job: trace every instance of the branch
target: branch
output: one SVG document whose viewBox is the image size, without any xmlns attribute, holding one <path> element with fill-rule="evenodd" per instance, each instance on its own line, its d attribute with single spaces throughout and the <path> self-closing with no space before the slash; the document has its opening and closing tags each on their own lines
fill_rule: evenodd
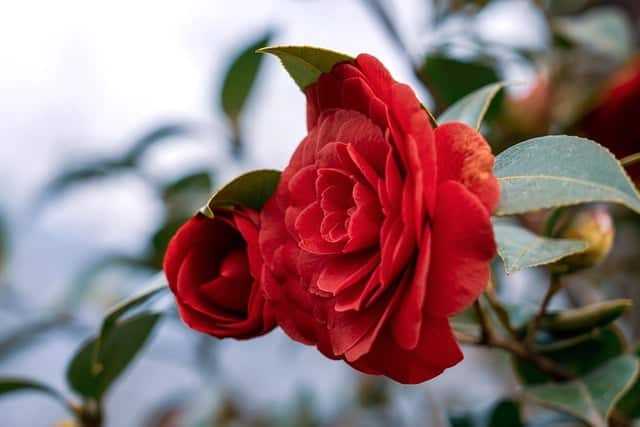
<svg viewBox="0 0 640 427">
<path fill-rule="evenodd" d="M 561 281 L 559 275 L 551 273 L 551 281 L 549 285 L 540 307 L 537 313 L 529 325 L 524 343 L 525 347 L 530 350 L 532 349 L 535 341 L 535 337 L 537 333 L 542 320 L 546 314 L 550 302 L 552 298 L 561 287 Z"/>
<path fill-rule="evenodd" d="M 527 348 L 522 344 L 516 341 L 509 341 L 498 338 L 494 336 L 489 339 L 489 341 L 483 342 L 481 338 L 477 338 L 470 335 L 455 331 L 455 336 L 458 341 L 464 344 L 470 345 L 481 346 L 500 349 L 507 351 L 534 365 L 542 371 L 548 374 L 556 380 L 561 381 L 566 381 L 573 377 L 567 372 L 554 361 Z"/>
</svg>

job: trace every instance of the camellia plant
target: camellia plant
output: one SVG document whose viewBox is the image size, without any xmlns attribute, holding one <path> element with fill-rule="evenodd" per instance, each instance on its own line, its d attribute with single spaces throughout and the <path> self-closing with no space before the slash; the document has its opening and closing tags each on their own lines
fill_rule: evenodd
<svg viewBox="0 0 640 427">
<path fill-rule="evenodd" d="M 82 426 L 102 426 L 101 398 L 145 342 L 162 313 L 146 309 L 152 297 L 171 289 L 181 318 L 191 329 L 220 338 L 251 339 L 279 327 L 293 340 L 316 347 L 325 357 L 343 361 L 364 374 L 382 375 L 402 384 L 427 382 L 463 360 L 461 344 L 499 349 L 508 353 L 521 386 L 519 399 L 552 409 L 551 417 L 535 421 L 538 427 L 571 421 L 594 427 L 627 426 L 640 415 L 640 350 L 629 345 L 614 322 L 632 305 L 625 299 L 608 300 L 572 309 L 550 310 L 550 303 L 572 273 L 596 265 L 607 256 L 613 241 L 613 223 L 605 204 L 615 204 L 640 215 L 640 195 L 624 169 L 638 161 L 637 152 L 619 160 L 604 147 L 589 139 L 563 135 L 543 136 L 517 143 L 495 157 L 482 134 L 482 120 L 503 83 L 492 83 L 468 94 L 436 117 L 421 103 L 410 86 L 396 81 L 377 58 L 363 53 L 356 57 L 310 46 L 276 46 L 259 49 L 261 53 L 275 55 L 307 98 L 307 133 L 283 171 L 259 170 L 243 174 L 218 190 L 177 232 L 168 245 L 159 282 L 109 311 L 98 334 L 84 345 L 69 366 L 68 377 L 71 387 L 83 397 L 83 404 L 71 404 L 56 391 L 41 384 L 17 379 L 0 382 L 0 393 L 28 388 L 49 392 L 67 404 Z M 502 301 L 496 256 L 507 274 L 544 265 L 549 277 L 544 297 L 536 308 Z M 517 402 L 509 400 L 489 409 L 488 413 L 453 416 L 452 426 L 524 426 Z M 525 227 L 523 217 L 541 216 L 540 233 Z"/>
</svg>

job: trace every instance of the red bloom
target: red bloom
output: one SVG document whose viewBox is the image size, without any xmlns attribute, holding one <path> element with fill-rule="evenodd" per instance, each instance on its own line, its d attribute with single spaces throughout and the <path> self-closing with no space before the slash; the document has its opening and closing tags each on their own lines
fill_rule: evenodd
<svg viewBox="0 0 640 427">
<path fill-rule="evenodd" d="M 185 323 L 195 330 L 219 337 L 250 338 L 269 332 L 275 325 L 272 313 L 266 305 L 262 291 L 255 278 L 262 268 L 257 246 L 258 230 L 258 214 L 250 209 L 237 208 L 233 210 L 221 209 L 214 210 L 215 217 L 211 219 L 199 214 L 183 225 L 169 243 L 164 261 L 164 270 L 171 289 L 175 295 L 180 315 Z"/>
<path fill-rule="evenodd" d="M 598 104 L 586 117 L 583 124 L 584 131 L 588 137 L 610 149 L 616 157 L 621 158 L 635 153 L 640 152 L 640 122 L 637 118 L 640 114 L 640 58 L 637 58 L 612 76 L 605 88 Z M 627 169 L 633 181 L 640 182 L 640 164 L 637 163 Z"/>
<path fill-rule="evenodd" d="M 427 115 L 409 86 L 395 82 L 380 62 L 370 55 L 360 55 L 354 62 L 339 64 L 306 90 L 308 135 L 304 138 L 281 177 L 278 188 L 262 211 L 259 241 L 264 260 L 263 281 L 265 292 L 280 325 L 293 339 L 317 346 L 327 357 L 343 359 L 362 372 L 385 375 L 404 383 L 417 383 L 432 378 L 463 359 L 447 318 L 470 306 L 487 284 L 490 262 L 496 251 L 490 219 L 499 199 L 499 186 L 492 172 L 494 159 L 481 134 L 461 123 L 449 123 L 432 130 Z"/>
</svg>

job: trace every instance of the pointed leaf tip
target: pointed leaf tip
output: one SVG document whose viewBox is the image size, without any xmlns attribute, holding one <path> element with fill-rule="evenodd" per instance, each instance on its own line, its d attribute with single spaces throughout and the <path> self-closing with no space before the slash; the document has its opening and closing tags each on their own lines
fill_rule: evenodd
<svg viewBox="0 0 640 427">
<path fill-rule="evenodd" d="M 342 62 L 353 61 L 354 58 L 343 53 L 321 48 L 309 46 L 272 46 L 259 49 L 255 52 L 273 54 L 279 58 L 282 64 L 301 90 L 316 82 L 321 75 L 329 73 L 335 65 Z"/>
</svg>

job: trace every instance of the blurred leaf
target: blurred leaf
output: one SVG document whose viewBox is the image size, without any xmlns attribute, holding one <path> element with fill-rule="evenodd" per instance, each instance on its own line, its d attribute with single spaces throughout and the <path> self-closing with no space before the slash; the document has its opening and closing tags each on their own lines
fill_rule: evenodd
<svg viewBox="0 0 640 427">
<path fill-rule="evenodd" d="M 616 411 L 622 414 L 629 419 L 636 419 L 640 418 L 640 378 L 637 378 L 634 384 L 621 399 L 616 406 Z M 639 344 L 634 353 L 637 358 L 640 359 L 640 346 Z"/>
<path fill-rule="evenodd" d="M 499 76 L 493 66 L 483 59 L 471 60 L 462 60 L 449 57 L 441 53 L 435 53 L 426 57 L 419 73 L 427 85 L 435 99 L 445 106 L 450 106 L 476 90 L 500 80 Z"/>
<path fill-rule="evenodd" d="M 35 381 L 20 378 L 0 377 L 0 396 L 16 392 L 29 391 L 42 392 L 52 397 L 62 403 L 66 407 L 70 408 L 69 402 L 67 400 L 60 392 L 45 384 Z"/>
<path fill-rule="evenodd" d="M 97 160 L 81 165 L 72 167 L 53 178 L 47 185 L 37 200 L 38 204 L 57 196 L 74 185 L 84 183 L 90 180 L 101 178 L 134 169 L 140 158 L 151 145 L 167 138 L 187 135 L 193 132 L 192 126 L 184 123 L 169 123 L 155 127 L 136 140 L 129 151 L 122 156 Z"/>
<path fill-rule="evenodd" d="M 109 254 L 86 266 L 74 277 L 73 281 L 65 291 L 65 294 L 58 304 L 58 309 L 63 312 L 72 310 L 80 304 L 87 296 L 96 283 L 96 279 L 102 274 L 110 269 L 119 268 L 124 268 L 138 270 L 149 270 L 154 268 L 147 259 L 118 254 Z"/>
<path fill-rule="evenodd" d="M 98 344 L 98 339 L 94 338 L 85 343 L 72 359 L 67 368 L 67 379 L 71 388 L 84 397 L 100 400 L 109 387 L 128 366 L 147 341 L 161 314 L 157 313 L 143 313 L 124 320 L 116 322 L 103 336 L 100 348 L 100 370 L 96 371 L 92 358 Z"/>
<path fill-rule="evenodd" d="M 630 57 L 633 51 L 633 28 L 624 12 L 616 6 L 592 8 L 579 16 L 558 18 L 553 21 L 555 31 L 570 40 L 594 51 L 611 56 L 620 61 L 624 61 Z"/>
<path fill-rule="evenodd" d="M 557 337 L 541 334 L 536 339 L 536 350 L 545 356 L 555 361 L 566 370 L 578 376 L 585 374 L 589 372 L 611 359 L 621 355 L 626 351 L 626 343 L 623 335 L 617 327 L 613 325 L 607 327 L 594 330 L 588 333 L 569 338 Z M 552 380 L 549 376 L 529 363 L 514 357 L 514 368 L 521 382 L 525 384 L 540 384 Z"/>
<path fill-rule="evenodd" d="M 507 274 L 523 269 L 552 263 L 570 255 L 584 251 L 588 247 L 585 242 L 578 240 L 546 238 L 535 234 L 517 225 L 494 221 L 493 223 L 495 236 L 498 247 L 498 253 L 504 263 L 504 267 Z"/>
<path fill-rule="evenodd" d="M 480 326 L 474 308 L 470 307 L 458 314 L 450 318 L 451 324 L 455 331 L 464 333 L 469 335 L 476 336 L 480 335 Z"/>
<path fill-rule="evenodd" d="M 540 327 L 544 330 L 557 334 L 574 334 L 587 332 L 595 328 L 605 326 L 613 322 L 625 312 L 629 308 L 633 305 L 632 301 L 628 299 L 616 299 L 593 304 L 579 308 L 548 313 L 542 320 Z"/>
<path fill-rule="evenodd" d="M 625 355 L 611 360 L 599 368 L 578 379 L 562 383 L 551 383 L 526 387 L 522 393 L 525 397 L 547 407 L 568 413 L 582 420 L 592 427 L 607 427 L 607 420 L 615 404 L 629 387 L 638 375 L 639 365 L 638 360 L 632 356 Z"/>
<path fill-rule="evenodd" d="M 493 83 L 476 90 L 457 101 L 452 105 L 438 117 L 438 123 L 444 123 L 454 121 L 459 121 L 479 130 L 484 117 L 492 101 L 498 92 L 504 87 L 504 83 Z"/>
<path fill-rule="evenodd" d="M 220 103 L 224 112 L 232 124 L 237 122 L 238 118 L 242 111 L 258 75 L 263 58 L 264 57 L 256 52 L 259 48 L 267 46 L 272 36 L 270 31 L 259 39 L 243 49 L 234 58 L 230 66 L 225 75 L 224 81 L 220 97 Z"/>
<path fill-rule="evenodd" d="M 330 72 L 334 65 L 341 62 L 351 61 L 355 59 L 342 53 L 320 48 L 308 46 L 273 46 L 264 48 L 258 50 L 259 53 L 269 53 L 278 57 L 282 64 L 301 90 L 316 82 L 321 74 Z"/>
<path fill-rule="evenodd" d="M 88 181 L 120 173 L 134 165 L 126 159 L 105 159 L 96 161 L 80 166 L 70 168 L 53 178 L 45 187 L 39 196 L 36 202 L 37 205 L 56 197 L 74 185 L 85 183 Z"/>
<path fill-rule="evenodd" d="M 507 149 L 497 156 L 494 171 L 500 182 L 501 190 L 501 200 L 496 215 L 509 215 L 547 208 L 572 205 L 598 201 L 622 204 L 640 213 L 640 196 L 617 160 L 603 147 L 587 139 L 571 136 L 546 136 L 527 140 Z"/>
<path fill-rule="evenodd" d="M 52 330 L 56 330 L 68 324 L 71 319 L 68 314 L 58 313 L 60 314 L 46 315 L 39 319 L 35 320 L 24 320 L 13 329 L 5 333 L 0 338 L 0 362 L 18 352 L 39 341 L 43 334 Z"/>
<path fill-rule="evenodd" d="M 278 184 L 280 176 L 280 172 L 275 170 L 257 170 L 243 174 L 236 178 L 216 192 L 210 199 L 206 206 L 201 209 L 201 213 L 211 218 L 213 215 L 212 209 L 215 207 L 226 206 L 245 206 L 260 211 L 264 205 L 274 192 Z"/>
<path fill-rule="evenodd" d="M 452 427 L 519 427 L 523 426 L 520 407 L 519 403 L 506 399 L 495 402 L 488 406 L 474 411 L 470 411 L 463 413 L 453 413 L 449 415 L 449 422 Z"/>
<path fill-rule="evenodd" d="M 207 171 L 202 171 L 185 176 L 166 186 L 163 190 L 163 198 L 170 220 L 178 220 L 183 221 L 190 217 L 203 203 L 211 195 L 213 183 L 210 175 Z"/>
<path fill-rule="evenodd" d="M 164 272 L 158 273 L 147 287 L 130 297 L 122 301 L 110 309 L 105 317 L 101 326 L 100 337 L 104 338 L 108 336 L 118 320 L 125 314 L 130 311 L 141 306 L 160 293 L 168 290 L 168 287 Z"/>
<path fill-rule="evenodd" d="M 194 133 L 193 125 L 182 122 L 175 122 L 171 123 L 165 123 L 152 128 L 136 139 L 132 145 L 132 147 L 124 157 L 123 162 L 126 164 L 134 164 L 139 161 L 143 154 L 154 144 L 169 138 L 189 136 Z"/>
<path fill-rule="evenodd" d="M 176 233 L 180 227 L 184 224 L 185 220 L 177 220 L 175 221 L 171 221 L 164 224 L 154 233 L 151 239 L 151 252 L 149 258 L 149 263 L 158 269 L 162 269 L 162 265 L 167 246 L 170 240 Z"/>
</svg>

